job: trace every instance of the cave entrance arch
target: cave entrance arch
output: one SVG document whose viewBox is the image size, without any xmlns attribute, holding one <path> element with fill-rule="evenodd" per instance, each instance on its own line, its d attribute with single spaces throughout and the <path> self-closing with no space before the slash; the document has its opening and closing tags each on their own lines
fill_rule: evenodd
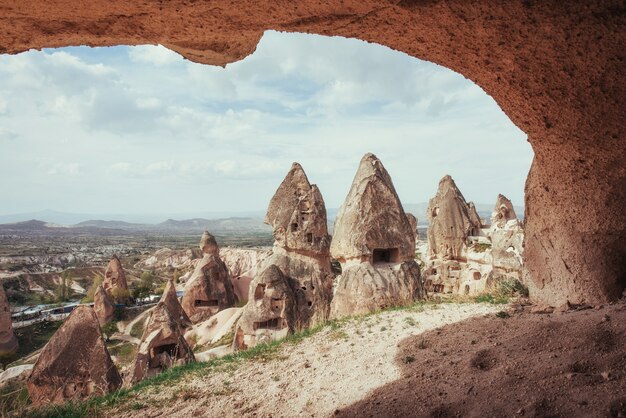
<svg viewBox="0 0 626 418">
<path fill-rule="evenodd" d="M 531 298 L 552 304 L 609 301 L 620 297 L 626 283 L 626 222 L 622 214 L 626 203 L 626 142 L 624 136 L 626 78 L 623 71 L 626 15 L 622 1 L 606 0 L 591 2 L 529 1 L 509 2 L 421 1 L 409 0 L 344 2 L 339 0 L 319 3 L 308 0 L 277 5 L 269 0 L 244 2 L 236 7 L 223 0 L 190 3 L 180 0 L 158 3 L 134 3 L 118 0 L 88 2 L 78 12 L 68 2 L 16 2 L 0 0 L 0 20 L 4 29 L 0 36 L 0 53 L 18 53 L 32 48 L 53 47 L 85 44 L 94 46 L 162 44 L 196 62 L 219 65 L 237 61 L 252 53 L 265 29 L 354 37 L 377 43 L 444 66 L 465 75 L 489 93 L 518 127 L 526 132 L 536 154 L 526 184 L 525 264 L 529 273 Z"/>
</svg>

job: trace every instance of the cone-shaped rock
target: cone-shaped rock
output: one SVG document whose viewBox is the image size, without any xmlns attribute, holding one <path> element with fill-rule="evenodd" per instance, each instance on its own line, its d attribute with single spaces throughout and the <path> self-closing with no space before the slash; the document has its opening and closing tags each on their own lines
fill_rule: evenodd
<svg viewBox="0 0 626 418">
<path fill-rule="evenodd" d="M 0 356 L 14 353 L 18 347 L 18 341 L 14 334 L 12 323 L 11 312 L 10 308 L 3 285 L 0 282 Z"/>
<path fill-rule="evenodd" d="M 147 321 L 134 364 L 128 380 L 128 384 L 134 384 L 148 377 L 154 376 L 166 369 L 176 365 L 184 364 L 195 361 L 193 353 L 183 336 L 182 329 L 180 323 L 170 312 L 166 304 L 161 301 L 152 311 Z"/>
<path fill-rule="evenodd" d="M 204 231 L 199 244 L 201 251 L 205 254 L 219 255 L 219 248 L 217 243 L 213 235 L 211 235 L 208 231 Z"/>
<path fill-rule="evenodd" d="M 188 316 L 183 309 L 180 303 L 176 293 L 176 288 L 173 280 L 169 279 L 161 298 L 160 301 L 164 303 L 167 307 L 172 316 L 177 320 L 183 329 L 189 327 L 192 323 Z"/>
<path fill-rule="evenodd" d="M 348 195 L 337 216 L 331 247 L 331 255 L 339 261 L 353 259 L 373 261 L 375 257 L 381 256 L 390 261 L 401 261 L 413 259 L 415 250 L 415 244 L 411 237 L 414 233 L 401 204 L 389 175 L 379 159 L 374 154 L 366 154 L 362 159 Z"/>
<path fill-rule="evenodd" d="M 276 246 L 280 246 L 286 249 L 306 252 L 310 252 L 316 255 L 328 255 L 329 251 L 330 239 L 327 229 L 327 221 L 325 204 L 317 186 L 310 184 L 302 167 L 297 163 L 293 163 L 289 172 L 271 199 L 265 219 L 266 223 L 272 226 Z"/>
<path fill-rule="evenodd" d="M 324 201 L 320 192 L 316 185 L 310 184 L 303 168 L 295 162 L 272 198 L 264 221 L 272 226 L 275 239 L 272 255 L 263 262 L 260 271 L 269 266 L 276 265 L 286 277 L 294 292 L 298 330 L 328 319 L 332 294 L 332 277 L 329 252 L 330 238 L 327 228 L 327 215 Z"/>
<path fill-rule="evenodd" d="M 511 220 L 518 219 L 514 209 L 512 202 L 502 194 L 499 194 L 491 217 L 491 223 L 492 227 L 496 226 L 502 229 L 506 223 Z"/>
<path fill-rule="evenodd" d="M 482 221 L 473 202 L 468 202 L 468 211 L 470 222 L 473 226 L 473 230 L 471 231 L 471 235 L 475 236 L 479 235 L 480 229 L 482 226 Z"/>
<path fill-rule="evenodd" d="M 122 383 L 120 376 L 109 355 L 95 312 L 90 308 L 83 305 L 74 310 L 52 337 L 42 351 L 28 379 L 28 391 L 33 404 L 38 405 L 49 403 L 61 403 L 70 399 L 79 399 L 97 395 L 104 395 L 120 387 Z"/>
<path fill-rule="evenodd" d="M 332 256 L 340 261 L 342 268 L 342 274 L 331 305 L 331 317 L 337 317 L 368 312 L 388 307 L 408 304 L 426 295 L 420 280 L 420 270 L 414 259 L 415 251 L 415 233 L 412 225 L 404 211 L 389 175 L 379 159 L 374 154 L 366 154 L 361 161 L 349 193 L 337 217 L 331 249 Z"/>
<path fill-rule="evenodd" d="M 192 276 L 186 284 L 184 293 L 181 305 L 188 317 L 193 323 L 197 323 L 207 319 L 221 310 L 234 306 L 237 302 L 227 266 L 219 257 L 219 250 L 217 245 L 204 246 L 212 251 L 205 254 L 203 258 L 196 267 Z M 202 238 L 202 241 L 211 242 L 215 241 L 211 234 L 206 231 Z"/>
<path fill-rule="evenodd" d="M 102 326 L 108 323 L 114 319 L 115 313 L 115 306 L 111 298 L 108 294 L 104 289 L 102 285 L 99 285 L 94 295 L 94 310 L 97 317 L 100 325 Z"/>
<path fill-rule="evenodd" d="M 116 303 L 130 303 L 130 295 L 124 270 L 120 261 L 117 255 L 113 255 L 105 271 L 105 277 L 102 284 L 103 287 Z"/>
<path fill-rule="evenodd" d="M 467 202 L 451 177 L 447 175 L 440 180 L 436 195 L 429 202 L 427 213 L 429 220 L 428 234 L 429 252 L 431 257 L 458 259 L 462 258 L 467 246 L 467 237 L 471 235 L 476 228 L 480 229 L 480 221 L 472 220 Z"/>
<path fill-rule="evenodd" d="M 261 343 L 266 343 L 283 338 L 294 330 L 296 318 L 295 296 L 287 279 L 276 265 L 270 265 L 251 282 L 249 299 L 237 324 L 233 346 L 235 350 L 241 350 L 249 348 Z"/>
</svg>

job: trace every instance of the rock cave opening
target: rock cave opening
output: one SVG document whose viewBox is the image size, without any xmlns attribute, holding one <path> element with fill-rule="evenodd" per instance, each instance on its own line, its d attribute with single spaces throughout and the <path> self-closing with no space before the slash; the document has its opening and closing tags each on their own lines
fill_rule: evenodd
<svg viewBox="0 0 626 418">
<path fill-rule="evenodd" d="M 395 263 L 399 262 L 400 257 L 399 248 L 385 248 L 383 249 L 379 248 L 373 249 L 372 260 L 373 264 L 380 263 Z"/>
</svg>

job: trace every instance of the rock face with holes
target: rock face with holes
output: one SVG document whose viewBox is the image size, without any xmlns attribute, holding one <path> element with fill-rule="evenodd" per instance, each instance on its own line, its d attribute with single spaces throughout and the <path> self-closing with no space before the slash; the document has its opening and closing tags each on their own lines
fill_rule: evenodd
<svg viewBox="0 0 626 418">
<path fill-rule="evenodd" d="M 406 305 L 426 295 L 420 279 L 420 270 L 414 259 L 415 253 L 415 232 L 401 204 L 389 175 L 380 160 L 374 154 L 366 154 L 362 159 L 347 197 L 337 216 L 331 248 L 331 255 L 341 263 L 342 273 L 332 302 L 331 316 L 335 318 L 355 314 L 359 314 L 392 306 Z"/>
<path fill-rule="evenodd" d="M 295 328 L 300 329 L 328 320 L 332 295 L 332 284 L 333 278 L 331 270 L 329 250 L 331 239 L 327 229 L 327 218 L 325 205 L 321 194 L 316 185 L 310 183 L 303 169 L 298 163 L 294 163 L 283 181 L 270 201 L 265 222 L 272 226 L 275 240 L 271 255 L 264 260 L 260 268 L 261 272 L 272 265 L 277 266 L 287 278 L 295 297 L 296 315 Z"/>
<path fill-rule="evenodd" d="M 478 215 L 473 213 L 451 176 L 447 175 L 440 180 L 436 195 L 429 202 L 427 213 L 429 224 L 428 230 L 429 254 L 431 258 L 443 258 L 457 260 L 464 259 L 468 244 L 468 236 L 477 234 L 481 227 Z"/>
<path fill-rule="evenodd" d="M 260 264 L 272 253 L 265 249 L 231 248 L 224 248 L 220 250 L 220 256 L 229 269 L 231 279 L 235 293 L 239 302 L 247 302 L 249 287 L 251 282 L 257 274 Z"/>
<path fill-rule="evenodd" d="M 296 297 L 288 279 L 276 265 L 268 265 L 252 282 L 248 301 L 236 326 L 233 346 L 234 350 L 243 350 L 262 343 L 266 343 L 284 338 L 296 329 L 297 314 Z"/>
<path fill-rule="evenodd" d="M 77 400 L 93 396 L 106 394 L 120 387 L 123 382 L 109 355 L 95 312 L 87 306 L 80 306 L 75 309 L 51 338 L 42 351 L 32 371 L 27 383 L 29 395 L 34 405 L 44 405 L 50 403 L 61 403 L 67 400 Z"/>
<path fill-rule="evenodd" d="M 514 274 L 521 279 L 523 266 L 523 245 L 524 231 L 521 223 L 517 218 L 511 201 L 499 193 L 491 219 L 491 225 L 489 233 L 492 245 L 491 252 L 494 267 L 510 274 Z"/>
<path fill-rule="evenodd" d="M 124 270 L 120 260 L 117 255 L 113 255 L 105 271 L 105 276 L 102 285 L 104 289 L 112 298 L 117 303 L 129 303 L 131 300 L 127 282 Z"/>
<path fill-rule="evenodd" d="M 164 303 L 167 307 L 170 314 L 174 317 L 181 327 L 183 329 L 189 327 L 193 324 L 190 319 L 182 307 L 176 293 L 176 288 L 173 279 L 169 279 L 167 283 L 161 298 L 160 301 Z"/>
<path fill-rule="evenodd" d="M 14 353 L 18 347 L 18 342 L 13 330 L 10 306 L 9 305 L 2 283 L 0 283 L 0 356 Z"/>
<path fill-rule="evenodd" d="M 111 298 L 102 285 L 99 285 L 94 295 L 94 310 L 97 317 L 100 325 L 102 326 L 110 322 L 114 319 L 115 313 L 115 306 Z"/>
<path fill-rule="evenodd" d="M 154 376 L 166 369 L 176 365 L 180 365 L 195 361 L 194 354 L 184 338 L 181 324 L 175 316 L 170 312 L 166 303 L 160 301 L 150 314 L 146 324 L 131 373 L 128 379 L 128 384 L 134 384 L 146 378 Z"/>
<path fill-rule="evenodd" d="M 219 248 L 213 236 L 205 231 L 199 245 L 205 255 L 196 267 L 192 276 L 186 283 L 181 305 L 189 318 L 194 323 L 202 322 L 218 312 L 236 304 L 236 299 L 228 269 L 219 256 Z"/>
<path fill-rule="evenodd" d="M 84 3 L 78 14 L 71 2 L 34 0 L 27 2 L 1 0 L 0 15 L 0 52 L 13 54 L 33 49 L 84 44 L 93 46 L 162 44 L 193 61 L 221 66 L 251 55 L 263 33 L 268 29 L 360 38 L 445 66 L 471 79 L 496 101 L 509 118 L 526 133 L 535 153 L 526 185 L 524 255 L 532 299 L 558 306 L 566 302 L 602 303 L 620 298 L 626 284 L 626 221 L 623 215 L 626 199 L 624 121 L 626 117 L 624 64 L 624 9 L 622 0 L 597 0 L 586 2 L 545 1 L 403 1 L 382 3 L 374 0 L 321 2 L 308 0 L 286 4 L 279 8 L 271 0 L 245 1 L 234 7 L 227 1 L 193 2 L 178 0 L 156 3 L 113 0 Z"/>
</svg>

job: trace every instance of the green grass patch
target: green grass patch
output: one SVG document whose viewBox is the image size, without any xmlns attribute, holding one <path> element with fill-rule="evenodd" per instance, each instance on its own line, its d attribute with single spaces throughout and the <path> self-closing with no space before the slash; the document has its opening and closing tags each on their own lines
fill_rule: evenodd
<svg viewBox="0 0 626 418">
<path fill-rule="evenodd" d="M 478 243 L 473 244 L 472 249 L 474 252 L 478 252 L 480 253 L 484 252 L 489 249 L 491 249 L 492 245 L 489 243 L 480 243 L 476 242 Z"/>
<path fill-rule="evenodd" d="M 131 336 L 136 338 L 141 339 L 144 329 L 146 319 L 145 318 L 137 322 L 131 327 L 130 334 Z"/>
</svg>

